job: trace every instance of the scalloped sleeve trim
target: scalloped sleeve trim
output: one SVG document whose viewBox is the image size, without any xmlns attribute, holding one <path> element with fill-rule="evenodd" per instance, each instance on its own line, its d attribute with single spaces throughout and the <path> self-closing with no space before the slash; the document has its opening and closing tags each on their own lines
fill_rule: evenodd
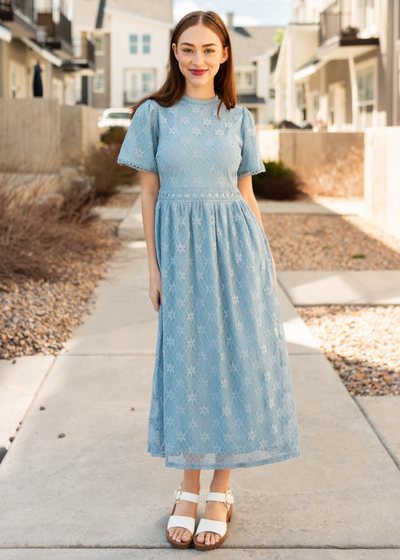
<svg viewBox="0 0 400 560">
<path fill-rule="evenodd" d="M 128 166 L 139 171 L 148 172 L 158 175 L 158 170 L 150 169 L 139 166 L 141 165 L 136 164 L 131 161 L 121 157 L 118 157 L 117 162 L 119 165 L 123 165 Z"/>
<path fill-rule="evenodd" d="M 253 175 L 264 172 L 265 171 L 265 167 L 264 166 L 254 169 L 247 172 L 242 173 L 239 175 L 237 176 L 238 180 L 248 176 L 251 175 Z"/>
</svg>

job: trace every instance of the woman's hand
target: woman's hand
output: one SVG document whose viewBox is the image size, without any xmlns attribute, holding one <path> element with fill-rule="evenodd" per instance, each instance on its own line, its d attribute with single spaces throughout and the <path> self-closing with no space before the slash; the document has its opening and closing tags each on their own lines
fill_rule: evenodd
<svg viewBox="0 0 400 560">
<path fill-rule="evenodd" d="M 159 268 L 156 268 L 150 272 L 150 278 L 149 295 L 155 309 L 158 313 L 160 306 L 160 299 L 162 305 L 162 291 L 161 274 Z"/>
</svg>

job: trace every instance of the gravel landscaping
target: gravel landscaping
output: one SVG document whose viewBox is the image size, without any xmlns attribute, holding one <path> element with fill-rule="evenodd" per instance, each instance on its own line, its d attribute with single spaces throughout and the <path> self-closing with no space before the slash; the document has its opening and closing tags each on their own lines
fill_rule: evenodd
<svg viewBox="0 0 400 560">
<path fill-rule="evenodd" d="M 89 227 L 96 228 L 96 233 L 104 242 L 97 251 L 87 253 L 84 259 L 70 258 L 66 255 L 64 260 L 65 276 L 62 280 L 55 282 L 28 279 L 21 281 L 8 280 L 0 282 L 0 359 L 12 359 L 19 356 L 38 354 L 58 354 L 77 326 L 83 322 L 85 313 L 91 313 L 87 306 L 98 280 L 104 277 L 110 259 L 121 245 L 120 241 L 114 235 L 118 222 L 109 221 L 105 222 L 97 221 Z"/>
<path fill-rule="evenodd" d="M 304 320 L 326 356 L 343 381 L 351 396 L 382 395 L 400 395 L 400 306 L 331 306 L 297 307 L 297 311 Z"/>
<path fill-rule="evenodd" d="M 400 241 L 385 234 L 379 229 L 358 216 L 293 215 L 280 215 L 262 214 L 264 227 L 275 261 L 278 270 L 385 270 L 394 270 L 400 268 Z"/>
</svg>

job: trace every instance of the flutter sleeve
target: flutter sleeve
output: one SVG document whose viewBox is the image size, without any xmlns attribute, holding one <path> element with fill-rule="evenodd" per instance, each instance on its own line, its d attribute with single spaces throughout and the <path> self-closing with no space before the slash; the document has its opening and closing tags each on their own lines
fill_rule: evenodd
<svg viewBox="0 0 400 560">
<path fill-rule="evenodd" d="M 260 173 L 265 171 L 265 167 L 262 158 L 254 120 L 250 112 L 247 108 L 243 107 L 242 132 L 242 159 L 237 172 L 237 178 L 240 179 L 246 176 Z"/>
<path fill-rule="evenodd" d="M 158 174 L 156 158 L 158 139 L 158 126 L 157 109 L 153 101 L 154 100 L 148 99 L 138 107 L 131 121 L 119 153 L 117 160 L 118 164 L 122 165 L 126 165 L 138 170 Z"/>
</svg>

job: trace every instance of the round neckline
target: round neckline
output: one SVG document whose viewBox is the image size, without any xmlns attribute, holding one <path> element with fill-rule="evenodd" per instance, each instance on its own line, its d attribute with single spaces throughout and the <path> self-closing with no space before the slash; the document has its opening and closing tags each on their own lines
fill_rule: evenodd
<svg viewBox="0 0 400 560">
<path fill-rule="evenodd" d="M 220 99 L 217 94 L 212 98 L 208 99 L 202 99 L 194 98 L 190 97 L 185 94 L 183 94 L 181 99 L 192 103 L 203 104 L 210 104 L 215 102 L 219 100 Z"/>
</svg>

